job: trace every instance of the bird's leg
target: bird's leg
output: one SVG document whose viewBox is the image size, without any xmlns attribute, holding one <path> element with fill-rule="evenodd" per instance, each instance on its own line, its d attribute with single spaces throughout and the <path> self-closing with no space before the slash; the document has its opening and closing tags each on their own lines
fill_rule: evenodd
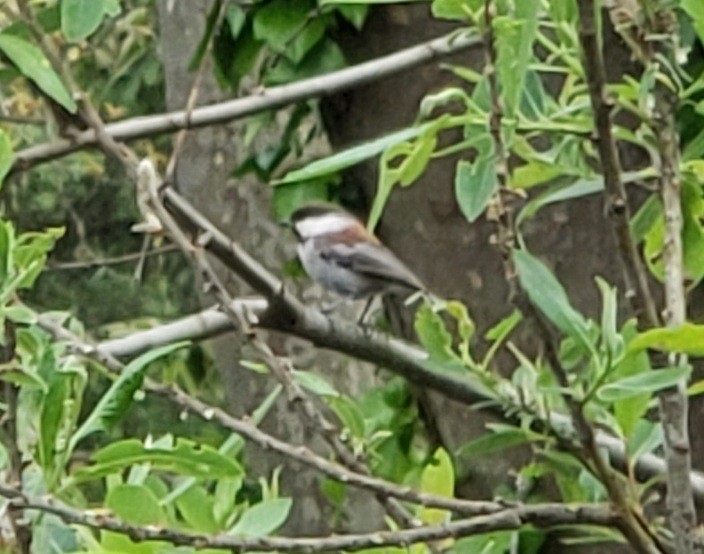
<svg viewBox="0 0 704 554">
<path fill-rule="evenodd" d="M 368 313 L 375 298 L 375 296 L 371 295 L 367 300 L 365 304 L 364 308 L 359 318 L 357 323 L 361 326 L 365 326 L 364 321 Z"/>
</svg>

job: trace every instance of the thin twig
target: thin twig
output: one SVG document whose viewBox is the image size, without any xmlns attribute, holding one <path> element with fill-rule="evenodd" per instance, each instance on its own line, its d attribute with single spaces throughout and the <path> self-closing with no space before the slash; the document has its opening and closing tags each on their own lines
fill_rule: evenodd
<svg viewBox="0 0 704 554">
<path fill-rule="evenodd" d="M 101 342 L 100 347 L 103 351 L 117 357 L 131 358 L 153 348 L 184 340 L 200 341 L 225 333 L 232 330 L 232 324 L 228 317 L 217 307 L 211 307 L 195 314 L 148 329 L 136 331 L 126 336 Z M 625 445 L 621 440 L 597 429 L 596 440 L 600 449 L 604 450 L 617 467 L 624 470 L 627 466 Z M 634 470 L 638 478 L 643 481 L 666 474 L 666 465 L 663 459 L 653 454 L 646 454 L 636 459 Z M 477 409 L 497 417 L 512 421 L 490 397 L 485 395 L 481 390 L 475 389 L 473 397 L 460 399 L 464 403 L 477 405 Z M 387 346 L 396 351 L 407 360 L 416 360 L 420 370 L 427 355 L 415 345 L 399 341 L 394 341 Z M 564 437 L 569 437 L 573 435 L 572 427 L 566 417 L 554 412 L 548 415 L 549 423 L 544 426 Z M 261 321 L 257 324 L 264 328 L 269 328 L 260 319 L 267 310 L 267 301 L 262 298 L 235 299 L 235 303 L 248 303 L 247 310 Z M 690 482 L 697 500 L 704 503 L 704 475 L 696 471 L 690 471 Z M 292 334 L 301 338 L 309 338 L 293 330 Z M 511 410 L 514 414 L 518 406 L 514 406 Z"/>
<path fill-rule="evenodd" d="M 0 114 L 0 123 L 4 123 L 22 125 L 28 125 L 41 126 L 46 125 L 47 121 L 43 119 L 28 117 L 17 116 L 2 114 Z"/>
<path fill-rule="evenodd" d="M 509 298 L 513 299 L 517 293 L 516 276 L 511 259 L 511 253 L 515 246 L 515 233 L 512 209 L 504 197 L 508 194 L 508 158 L 502 135 L 502 127 L 503 111 L 497 78 L 497 58 L 493 25 L 494 11 L 495 7 L 492 0 L 485 0 L 484 9 L 484 38 L 485 62 L 484 73 L 487 78 L 491 107 L 489 119 L 489 131 L 492 138 L 497 181 L 497 190 L 491 203 L 492 217 L 496 222 L 496 235 L 494 242 L 497 246 L 502 257 L 506 281 L 509 286 Z"/>
<path fill-rule="evenodd" d="M 461 515 L 475 515 L 491 513 L 502 509 L 506 506 L 498 502 L 473 501 L 449 498 L 428 493 L 418 492 L 411 488 L 359 473 L 343 467 L 316 454 L 307 447 L 287 443 L 272 436 L 261 430 L 248 420 L 236 418 L 218 407 L 210 405 L 195 398 L 173 385 L 163 385 L 146 378 L 144 388 L 149 392 L 169 399 L 183 411 L 197 415 L 207 421 L 212 421 L 254 443 L 263 449 L 277 452 L 286 458 L 303 463 L 338 481 L 367 490 L 425 506 L 448 510 Z M 91 358 L 115 373 L 123 372 L 124 365 L 106 350 L 99 346 L 79 337 L 63 327 L 50 317 L 41 315 L 38 320 L 39 325 L 53 335 L 57 340 L 66 341 L 70 349 L 77 354 Z"/>
<path fill-rule="evenodd" d="M 174 132 L 186 128 L 190 129 L 225 123 L 266 111 L 277 109 L 299 101 L 333 94 L 377 80 L 381 77 L 395 74 L 439 58 L 474 47 L 481 42 L 473 34 L 452 32 L 454 33 L 366 62 L 321 76 L 302 80 L 294 83 L 262 90 L 250 96 L 195 108 L 189 117 L 184 110 L 151 116 L 137 117 L 106 125 L 104 131 L 118 141 L 126 141 Z M 12 171 L 20 171 L 88 147 L 97 145 L 98 141 L 94 128 L 77 134 L 72 140 L 61 139 L 33 146 L 15 153 Z"/>
<path fill-rule="evenodd" d="M 137 163 L 137 157 L 131 150 L 108 134 L 98 112 L 84 95 L 79 116 L 92 128 L 103 151 L 123 164 L 128 174 L 136 178 L 138 193 L 148 199 L 148 206 L 186 256 L 192 259 L 203 275 L 205 282 L 212 287 L 223 309 L 237 327 L 248 335 L 252 343 L 263 356 L 273 373 L 281 377 L 284 385 L 300 399 L 307 415 L 324 431 L 324 435 L 336 454 L 341 457 L 343 463 L 360 470 L 363 464 L 347 448 L 339 439 L 339 433 L 332 424 L 328 422 L 293 380 L 281 361 L 271 350 L 264 340 L 251 330 L 252 320 L 247 312 L 234 310 L 231 298 L 207 260 L 201 246 L 193 244 L 162 204 L 159 191 L 163 186 L 150 162 Z M 79 92 L 69 68 L 55 55 L 45 37 L 38 37 L 46 55 L 51 57 L 54 67 L 68 85 L 71 92 L 77 96 Z M 380 500 L 400 525 L 418 525 L 415 519 L 400 503 L 386 495 L 380 494 Z M 187 108 L 188 118 L 197 97 L 197 82 L 192 91 Z M 24 6 L 23 14 L 29 25 L 33 24 L 29 10 Z M 178 153 L 172 159 L 172 171 Z M 224 6 L 219 15 L 224 18 Z"/>
<path fill-rule="evenodd" d="M 190 257 L 196 268 L 200 273 L 207 287 L 214 295 L 225 313 L 237 327 L 244 330 L 249 342 L 262 357 L 274 376 L 285 389 L 291 402 L 326 441 L 342 464 L 352 470 L 363 475 L 371 475 L 364 461 L 353 453 L 340 439 L 340 429 L 326 418 L 324 414 L 318 409 L 308 395 L 293 379 L 293 368 L 288 360 L 276 355 L 262 337 L 261 333 L 252 328 L 255 318 L 245 312 L 233 309 L 233 300 L 215 272 L 206 256 L 200 241 L 196 241 L 196 246 L 188 240 L 178 224 L 163 206 L 158 190 L 163 188 L 162 182 L 157 182 L 153 167 L 147 169 L 145 165 L 150 162 L 143 161 L 138 175 L 148 174 L 141 186 L 148 186 L 151 207 L 165 229 L 186 255 Z M 420 522 L 403 506 L 394 498 L 377 493 L 378 500 L 388 513 L 400 526 L 419 526 Z"/>
<path fill-rule="evenodd" d="M 496 53 L 494 41 L 493 20 L 494 5 L 492 0 L 484 0 L 486 65 L 485 70 L 488 80 L 491 103 L 490 130 L 493 139 L 499 187 L 496 197 L 498 238 L 496 242 L 502 256 L 512 301 L 533 320 L 535 328 L 544 345 L 546 357 L 561 389 L 568 391 L 572 388 L 554 345 L 551 333 L 545 321 L 526 297 L 526 292 L 517 288 L 515 271 L 510 257 L 515 245 L 515 232 L 511 212 L 503 204 L 501 193 L 507 182 L 507 160 L 501 132 L 502 110 L 496 75 Z M 563 396 L 582 450 L 575 453 L 595 474 L 605 487 L 609 498 L 619 510 L 623 518 L 620 530 L 632 546 L 642 553 L 657 554 L 661 552 L 657 539 L 640 512 L 637 502 L 628 497 L 617 473 L 604 458 L 597 443 L 594 428 L 583 412 L 583 405 L 567 392 Z M 620 185 L 620 170 L 616 175 Z"/>
<path fill-rule="evenodd" d="M 456 538 L 494 531 L 516 529 L 529 524 L 539 528 L 547 528 L 578 524 L 614 527 L 618 524 L 618 515 L 605 506 L 588 504 L 572 505 L 549 503 L 508 508 L 496 513 L 434 526 L 425 526 L 410 530 L 373 532 L 365 534 L 351 534 L 339 536 L 298 538 L 288 537 L 240 537 L 224 534 L 214 536 L 189 534 L 171 529 L 128 524 L 101 512 L 71 508 L 51 498 L 30 497 L 12 488 L 0 485 L 0 495 L 10 499 L 11 504 L 17 509 L 42 511 L 56 515 L 67 523 L 82 525 L 95 529 L 106 530 L 125 535 L 136 541 L 154 540 L 166 541 L 178 546 L 244 551 L 256 550 L 315 553 L 329 551 L 350 551 L 388 546 L 404 546 L 424 542 L 437 541 L 452 537 Z"/>
<path fill-rule="evenodd" d="M 582 46 L 582 57 L 593 111 L 597 146 L 605 186 L 606 206 L 612 223 L 623 265 L 627 291 L 626 297 L 630 298 L 637 316 L 648 327 L 657 327 L 660 321 L 648 280 L 648 275 L 630 230 L 631 212 L 625 187 L 621 178 L 621 162 L 612 129 L 611 114 L 614 102 L 608 95 L 606 88 L 606 71 L 604 67 L 604 57 L 600 47 L 600 39 L 597 33 L 595 17 L 596 6 L 594 0 L 578 0 L 580 22 L 579 27 L 579 39 Z"/>
<path fill-rule="evenodd" d="M 8 453 L 6 477 L 11 484 L 19 490 L 23 489 L 23 456 L 18 442 L 17 421 L 18 399 L 19 387 L 13 383 L 5 381 L 2 385 L 4 394 L 3 398 L 6 408 L 1 420 L 1 426 L 3 443 Z M 28 520 L 20 510 L 10 507 L 7 513 L 8 519 L 13 532 L 16 546 L 19 554 L 30 554 L 31 550 L 32 535 Z M 15 333 L 14 326 L 10 323 L 5 321 L 4 338 L 4 343 L 0 350 L 0 363 L 9 363 L 15 356 Z"/>
<path fill-rule="evenodd" d="M 137 252 L 106 258 L 99 258 L 83 261 L 79 260 L 75 261 L 50 261 L 47 266 L 48 271 L 76 270 L 117 265 L 137 261 L 144 256 L 154 256 L 169 253 L 177 252 L 178 248 L 174 245 L 168 245 L 161 247 L 149 250 L 145 253 Z"/>
<path fill-rule="evenodd" d="M 191 120 L 192 113 L 196 105 L 207 65 L 206 61 L 210 59 L 210 54 L 213 48 L 214 39 L 226 15 L 230 0 L 223 0 L 221 4 L 213 27 L 213 31 L 208 42 L 205 50 L 202 54 L 198 68 L 188 96 L 184 111 L 187 122 Z M 173 149 L 165 170 L 164 177 L 164 183 L 169 184 L 173 183 L 176 167 L 180 153 L 185 143 L 185 139 L 190 125 L 183 128 L 178 132 L 175 140 Z"/>
<path fill-rule="evenodd" d="M 686 322 L 686 306 L 682 236 L 683 219 L 681 201 L 680 160 L 679 137 L 676 120 L 679 102 L 679 94 L 675 87 L 676 80 L 669 84 L 663 79 L 655 79 L 653 124 L 660 160 L 660 192 L 663 205 L 665 228 L 663 250 L 665 306 L 664 317 L 667 327 L 678 327 Z M 668 521 L 678 553 L 689 554 L 702 552 L 701 548 L 695 548 L 694 538 L 697 520 L 692 489 L 688 477 L 691 467 L 691 450 L 688 427 L 688 411 L 687 382 L 683 379 L 676 387 L 659 392 L 660 419 L 664 430 L 665 458 L 668 464 L 667 479 L 667 495 Z M 655 49 L 664 58 L 676 64 L 674 53 L 677 37 L 677 18 L 671 10 L 661 9 L 653 19 L 653 32 L 662 38 Z M 669 356 L 669 365 L 687 365 L 686 357 L 673 354 Z M 658 63 L 654 71 L 663 71 L 663 66 Z"/>
</svg>

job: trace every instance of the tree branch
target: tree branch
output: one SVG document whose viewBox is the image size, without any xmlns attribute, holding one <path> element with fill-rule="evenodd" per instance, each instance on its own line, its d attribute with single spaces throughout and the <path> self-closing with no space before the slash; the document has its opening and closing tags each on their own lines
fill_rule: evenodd
<svg viewBox="0 0 704 554">
<path fill-rule="evenodd" d="M 582 51 L 583 63 L 593 111 L 597 146 L 605 184 L 606 204 L 616 237 L 623 266 L 627 290 L 626 296 L 631 299 L 636 315 L 648 327 L 655 327 L 659 325 L 659 318 L 653 297 L 650 290 L 647 273 L 630 230 L 630 220 L 631 216 L 626 190 L 622 180 L 622 169 L 615 139 L 612 132 L 611 114 L 614 102 L 608 95 L 604 61 L 596 26 L 594 0 L 577 0 L 580 17 L 579 34 Z"/>
<path fill-rule="evenodd" d="M 11 382 L 2 382 L 3 394 L 4 412 L 0 421 L 0 429 L 2 442 L 7 451 L 6 472 L 5 478 L 9 480 L 11 484 L 21 490 L 23 485 L 23 464 L 22 453 L 18 443 L 17 422 L 19 387 Z M 19 554 L 31 554 L 32 533 L 27 520 L 19 510 L 9 506 L 7 517 L 14 536 L 16 549 Z M 5 323 L 3 344 L 0 348 L 0 363 L 7 364 L 15 357 L 15 327 L 9 322 Z"/>
<path fill-rule="evenodd" d="M 243 311 L 233 309 L 232 300 L 206 256 L 200 238 L 190 242 L 178 224 L 167 211 L 162 203 L 158 189 L 163 189 L 164 183 L 158 180 L 155 170 L 151 163 L 146 160 L 141 162 L 138 171 L 138 186 L 142 188 L 147 187 L 150 207 L 164 228 L 194 265 L 196 270 L 201 274 L 206 285 L 219 302 L 222 309 L 234 325 L 244 330 L 249 342 L 261 356 L 273 375 L 285 389 L 291 403 L 307 421 L 308 425 L 319 433 L 342 464 L 353 471 L 365 475 L 371 475 L 363 459 L 355 455 L 340 439 L 340 429 L 325 416 L 312 401 L 309 396 L 292 378 L 293 369 L 289 361 L 275 354 L 263 338 L 251 325 L 252 316 Z M 377 499 L 391 517 L 401 526 L 419 526 L 420 522 L 402 505 L 394 498 L 377 493 Z"/>
<path fill-rule="evenodd" d="M 344 483 L 378 493 L 425 506 L 448 510 L 461 515 L 476 515 L 495 512 L 506 507 L 502 503 L 463 500 L 450 498 L 416 491 L 407 486 L 403 486 L 347 469 L 316 454 L 307 447 L 289 444 L 266 433 L 247 420 L 234 417 L 218 407 L 210 405 L 190 396 L 176 386 L 159 384 L 150 379 L 145 379 L 145 389 L 149 392 L 165 397 L 185 411 L 197 415 L 207 421 L 214 421 L 230 431 L 238 434 L 265 450 L 272 450 L 292 460 L 303 463 L 316 469 L 326 476 Z M 114 373 L 121 373 L 125 366 L 105 349 L 80 338 L 46 315 L 39 315 L 38 324 L 59 340 L 66 341 L 71 350 L 78 354 L 94 359 Z"/>
<path fill-rule="evenodd" d="M 679 99 L 676 80 L 671 82 L 664 77 L 655 80 L 653 124 L 660 160 L 660 178 L 659 182 L 664 214 L 665 232 L 663 247 L 663 259 L 665 274 L 664 292 L 666 304 L 664 317 L 667 327 L 678 327 L 686 322 L 686 307 L 682 234 L 683 221 L 681 201 L 680 162 L 679 136 L 676 121 Z M 703 551 L 693 545 L 697 519 L 692 491 L 688 476 L 691 470 L 691 451 L 688 426 L 688 407 L 687 384 L 684 378 L 678 385 L 659 393 L 660 419 L 664 430 L 665 457 L 667 464 L 667 493 L 668 523 L 673 534 L 678 553 L 688 554 Z M 669 62 L 676 64 L 674 52 L 677 33 L 677 18 L 671 10 L 662 9 L 655 14 L 652 22 L 654 35 L 662 37 L 655 50 Z M 687 357 L 671 354 L 669 358 L 669 365 L 687 365 Z M 655 72 L 661 72 L 668 68 L 656 62 Z"/>
<path fill-rule="evenodd" d="M 350 89 L 472 47 L 481 42 L 469 32 L 454 33 L 366 62 L 348 68 L 289 84 L 262 90 L 249 96 L 194 109 L 190 112 L 182 110 L 159 115 L 138 117 L 105 125 L 105 132 L 117 141 L 127 141 L 187 129 L 225 123 L 269 110 L 274 110 L 299 101 L 330 95 L 340 91 Z M 60 139 L 29 147 L 16 153 L 11 172 L 22 171 L 34 166 L 98 144 L 95 128 L 77 134 L 72 140 Z"/>
<path fill-rule="evenodd" d="M 414 529 L 325 537 L 294 538 L 290 537 L 239 537 L 223 534 L 215 536 L 189 534 L 170 529 L 151 526 L 139 526 L 126 523 L 100 512 L 73 509 L 51 498 L 38 498 L 25 495 L 19 491 L 0 484 L 0 495 L 10 499 L 10 503 L 17 509 L 42 511 L 56 515 L 67 523 L 82 525 L 95 529 L 107 530 L 125 535 L 136 541 L 154 540 L 167 541 L 174 545 L 227 550 L 241 550 L 291 551 L 311 553 L 329 551 L 352 551 L 366 548 L 390 546 L 403 546 L 423 542 L 436 541 L 452 537 L 457 538 L 494 531 L 518 529 L 524 525 L 532 525 L 539 528 L 548 528 L 569 525 L 593 525 L 609 527 L 616 527 L 621 523 L 618 515 L 606 506 L 588 504 L 566 505 L 558 503 L 549 503 L 505 508 L 495 513 L 451 522 L 436 526 L 425 526 Z"/>
<path fill-rule="evenodd" d="M 179 251 L 174 245 L 168 245 L 166 246 L 152 249 L 145 252 L 136 252 L 105 258 L 98 258 L 90 260 L 58 261 L 50 260 L 47 266 L 47 271 L 77 270 L 80 269 L 88 269 L 96 267 L 101 267 L 113 265 L 118 265 L 140 260 L 146 256 L 154 256 Z"/>
<path fill-rule="evenodd" d="M 195 314 L 149 329 L 137 331 L 124 337 L 104 341 L 99 344 L 100 350 L 106 354 L 118 357 L 134 357 L 152 348 L 183 340 L 202 340 L 233 330 L 233 325 L 229 318 L 217 307 L 212 307 Z M 608 452 L 610 459 L 621 469 L 627 469 L 625 444 L 617 438 L 597 430 L 596 435 L 597 444 Z M 642 455 L 636 462 L 635 469 L 637 477 L 644 481 L 666 473 L 666 462 L 661 458 L 651 454 Z M 501 418 L 507 419 L 500 408 L 486 392 L 477 387 L 472 392 L 473 402 L 464 397 L 459 400 L 468 403 L 477 404 L 479 409 Z M 389 343 L 389 348 L 403 351 L 406 359 L 415 360 L 419 371 L 428 371 L 422 363 L 428 354 L 416 346 L 398 340 Z M 545 426 L 563 437 L 573 436 L 574 431 L 566 416 L 554 412 L 549 415 L 549 421 Z M 247 303 L 249 312 L 253 314 L 259 319 L 267 310 L 267 301 L 261 298 L 237 299 L 235 303 Z M 690 471 L 690 482 L 697 500 L 704 502 L 704 475 L 696 471 Z M 294 331 L 290 334 L 304 338 L 309 338 Z M 260 321 L 257 325 L 273 330 L 278 328 L 267 327 Z"/>
</svg>

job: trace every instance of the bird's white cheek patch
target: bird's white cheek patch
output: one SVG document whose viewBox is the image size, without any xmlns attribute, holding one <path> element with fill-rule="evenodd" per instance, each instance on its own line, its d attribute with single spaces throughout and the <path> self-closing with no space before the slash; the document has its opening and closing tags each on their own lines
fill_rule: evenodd
<svg viewBox="0 0 704 554">
<path fill-rule="evenodd" d="M 353 223 L 349 218 L 338 214 L 328 214 L 326 215 L 307 218 L 300 221 L 295 224 L 298 235 L 304 238 L 316 237 L 324 234 L 337 233 L 347 230 Z"/>
</svg>

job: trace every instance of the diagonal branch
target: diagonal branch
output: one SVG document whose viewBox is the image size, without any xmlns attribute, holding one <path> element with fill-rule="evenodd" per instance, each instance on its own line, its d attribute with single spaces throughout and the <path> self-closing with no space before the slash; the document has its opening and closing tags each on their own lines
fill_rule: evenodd
<svg viewBox="0 0 704 554">
<path fill-rule="evenodd" d="M 275 451 L 289 459 L 302 463 L 314 468 L 330 478 L 370 491 L 425 506 L 448 510 L 461 515 L 471 516 L 499 511 L 506 506 L 498 502 L 472 501 L 452 498 L 416 491 L 409 487 L 400 485 L 356 472 L 329 461 L 306 447 L 287 443 L 263 431 L 246 419 L 239 419 L 216 407 L 194 398 L 175 386 L 159 384 L 150 379 L 145 379 L 145 387 L 148 392 L 168 398 L 182 410 L 197 415 L 207 421 L 214 421 L 226 429 L 240 435 L 263 449 Z M 78 354 L 94 359 L 114 373 L 121 373 L 124 368 L 123 364 L 104 348 L 82 339 L 47 316 L 41 315 L 38 322 L 40 326 L 52 334 L 57 340 L 66 341 L 71 349 Z"/>
<path fill-rule="evenodd" d="M 452 537 L 456 538 L 502 530 L 514 530 L 529 524 L 539 528 L 547 528 L 571 525 L 593 525 L 605 527 L 619 527 L 620 519 L 616 513 L 606 506 L 589 504 L 569 505 L 550 503 L 505 508 L 495 513 L 438 525 L 391 532 L 387 531 L 326 537 L 295 538 L 291 537 L 240 537 L 223 534 L 215 536 L 189 534 L 171 529 L 129 524 L 99 512 L 71 508 L 52 498 L 31 497 L 4 485 L 0 485 L 0 495 L 8 498 L 15 509 L 36 510 L 56 515 L 67 523 L 81 525 L 100 530 L 107 530 L 125 535 L 136 541 L 154 540 L 167 541 L 174 545 L 237 551 L 261 550 L 287 552 L 303 552 L 350 551 L 388 546 L 398 546 L 405 547 L 411 544 L 441 540 Z"/>
<path fill-rule="evenodd" d="M 182 110 L 158 115 L 138 117 L 105 125 L 105 133 L 118 141 L 127 141 L 186 129 L 202 127 L 229 122 L 269 110 L 275 110 L 296 102 L 321 97 L 359 86 L 475 46 L 481 41 L 469 32 L 454 32 L 445 36 L 366 62 L 348 68 L 289 84 L 261 90 L 249 96 L 189 110 Z M 12 172 L 25 170 L 34 166 L 98 144 L 99 139 L 94 128 L 80 133 L 70 139 L 60 139 L 29 147 L 15 154 Z"/>
<path fill-rule="evenodd" d="M 209 262 L 201 245 L 201 240 L 195 240 L 195 246 L 187 238 L 178 224 L 164 207 L 157 189 L 163 186 L 150 161 L 142 161 L 138 170 L 138 187 L 147 188 L 151 208 L 169 235 L 190 259 L 203 278 L 206 285 L 214 294 L 223 310 L 234 325 L 245 331 L 249 342 L 262 357 L 274 376 L 286 390 L 291 402 L 306 420 L 309 426 L 320 434 L 343 465 L 356 472 L 365 475 L 371 475 L 363 459 L 355 455 L 340 438 L 340 429 L 328 419 L 292 377 L 293 369 L 290 361 L 276 355 L 257 330 L 252 328 L 249 320 L 254 318 L 245 312 L 233 309 L 232 299 Z M 377 499 L 396 523 L 402 526 L 419 526 L 420 522 L 403 506 L 394 498 L 377 493 Z"/>
</svg>

